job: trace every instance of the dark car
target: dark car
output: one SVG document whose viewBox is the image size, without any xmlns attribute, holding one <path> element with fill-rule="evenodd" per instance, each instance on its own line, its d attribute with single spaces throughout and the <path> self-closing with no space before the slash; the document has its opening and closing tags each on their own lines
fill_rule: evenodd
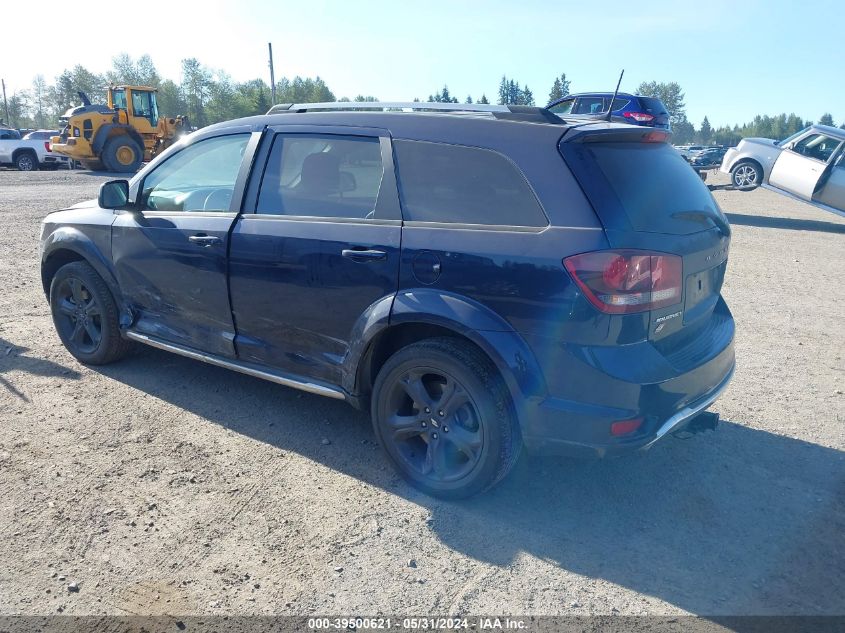
<svg viewBox="0 0 845 633">
<path fill-rule="evenodd" d="M 657 98 L 618 92 L 613 102 L 612 121 L 659 128 L 664 129 L 671 129 L 670 116 L 664 104 Z M 569 118 L 578 117 L 601 119 L 606 117 L 609 105 L 615 93 L 609 92 L 596 92 L 572 94 L 551 103 L 546 107 L 552 112 L 561 117 Z"/>
<path fill-rule="evenodd" d="M 397 108 L 396 104 L 296 105 L 284 112 L 213 125 L 183 139 L 129 180 L 104 183 L 98 199 L 47 216 L 40 238 L 41 274 L 58 333 L 68 350 L 83 363 L 101 364 L 120 359 L 135 341 L 369 409 L 377 437 L 400 474 L 428 493 L 449 498 L 486 490 L 509 472 L 524 445 L 534 452 L 612 455 L 645 448 L 672 431 L 702 427 L 703 412 L 725 388 L 734 370 L 734 321 L 720 293 L 728 258 L 729 226 L 710 193 L 659 131 L 607 122 L 570 124 L 540 108 L 438 104 L 404 104 L 444 112 L 348 111 L 344 108 Z"/>
<path fill-rule="evenodd" d="M 689 155 L 688 160 L 691 165 L 698 168 L 709 167 L 718 168 L 721 164 L 722 160 L 727 152 L 727 148 L 719 147 L 711 147 L 696 152 Z"/>
</svg>

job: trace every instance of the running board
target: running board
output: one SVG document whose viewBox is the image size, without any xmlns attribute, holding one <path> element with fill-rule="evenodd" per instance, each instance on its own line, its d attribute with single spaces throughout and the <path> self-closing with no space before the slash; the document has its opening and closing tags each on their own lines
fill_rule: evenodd
<svg viewBox="0 0 845 633">
<path fill-rule="evenodd" d="M 248 375 L 266 380 L 288 387 L 335 399 L 344 400 L 347 399 L 342 391 L 322 384 L 300 380 L 241 362 L 223 358 L 176 344 L 162 341 L 144 334 L 133 331 L 126 331 L 125 336 L 129 339 L 156 348 L 210 364 L 232 370 Z"/>
</svg>

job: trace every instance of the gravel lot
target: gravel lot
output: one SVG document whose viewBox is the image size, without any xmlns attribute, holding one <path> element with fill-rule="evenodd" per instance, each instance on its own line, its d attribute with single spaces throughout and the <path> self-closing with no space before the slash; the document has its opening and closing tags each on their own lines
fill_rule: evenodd
<svg viewBox="0 0 845 633">
<path fill-rule="evenodd" d="M 419 494 L 395 476 L 378 450 L 367 419 L 346 405 L 150 349 L 112 366 L 88 369 L 66 353 L 54 332 L 39 280 L 36 243 L 41 218 L 50 210 L 93 197 L 105 176 L 82 172 L 0 173 L 0 359 L 0 614 L 447 614 L 845 614 L 845 282 L 845 220 L 767 191 L 714 193 L 735 227 L 725 293 L 737 321 L 737 372 L 731 387 L 714 408 L 724 418 L 719 430 L 683 441 L 672 437 L 643 454 L 599 463 L 524 457 L 508 480 L 487 495 L 462 503 L 439 502 Z"/>
</svg>

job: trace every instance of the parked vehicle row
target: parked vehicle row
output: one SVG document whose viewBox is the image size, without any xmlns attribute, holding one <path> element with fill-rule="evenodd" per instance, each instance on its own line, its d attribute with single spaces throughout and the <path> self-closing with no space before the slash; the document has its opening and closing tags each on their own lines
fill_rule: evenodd
<svg viewBox="0 0 845 633">
<path fill-rule="evenodd" d="M 841 214 L 845 213 L 845 130 L 825 125 L 813 125 L 782 141 L 760 138 L 746 138 L 726 153 L 720 169 L 723 173 L 730 174 L 733 185 L 739 188 L 752 189 L 762 185 L 812 204 L 820 208 Z"/>
<path fill-rule="evenodd" d="M 99 198 L 50 215 L 43 221 L 40 244 L 42 279 L 59 337 L 82 363 L 101 364 L 118 360 L 137 342 L 350 403 L 371 412 L 375 434 L 399 473 L 433 496 L 462 497 L 482 491 L 506 476 L 524 445 L 533 452 L 601 456 L 643 450 L 675 430 L 712 428 L 716 415 L 702 413 L 726 387 L 734 369 L 734 320 L 720 292 L 727 264 L 731 228 L 707 188 L 667 142 L 668 133 L 625 124 L 563 120 L 541 108 L 447 104 L 347 104 L 276 106 L 281 113 L 212 125 L 180 140 L 130 179 L 104 183 Z"/>
</svg>

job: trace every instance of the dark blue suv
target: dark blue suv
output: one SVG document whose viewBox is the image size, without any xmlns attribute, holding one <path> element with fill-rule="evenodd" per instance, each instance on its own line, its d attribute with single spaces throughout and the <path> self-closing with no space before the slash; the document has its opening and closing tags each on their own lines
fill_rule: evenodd
<svg viewBox="0 0 845 633">
<path fill-rule="evenodd" d="M 83 363 L 100 364 L 120 359 L 137 342 L 370 409 L 376 436 L 400 473 L 429 494 L 454 498 L 481 492 L 508 474 L 524 446 L 538 452 L 608 455 L 645 448 L 668 433 L 695 426 L 728 383 L 734 369 L 734 322 L 721 294 L 731 230 L 708 189 L 668 143 L 666 132 L 615 123 L 566 121 L 540 108 L 430 104 L 324 104 L 281 108 L 282 112 L 214 125 L 194 133 L 167 150 L 132 179 L 104 183 L 98 199 L 47 216 L 40 238 L 41 274 L 57 331 L 67 349 Z"/>
<path fill-rule="evenodd" d="M 613 98 L 612 121 L 636 125 L 654 127 L 668 130 L 671 126 L 669 113 L 660 99 L 653 97 L 623 93 L 610 93 L 597 92 L 572 94 L 551 103 L 546 107 L 552 112 L 561 117 L 566 117 L 572 119 L 579 117 L 597 119 L 605 118 L 611 100 Z"/>
</svg>

